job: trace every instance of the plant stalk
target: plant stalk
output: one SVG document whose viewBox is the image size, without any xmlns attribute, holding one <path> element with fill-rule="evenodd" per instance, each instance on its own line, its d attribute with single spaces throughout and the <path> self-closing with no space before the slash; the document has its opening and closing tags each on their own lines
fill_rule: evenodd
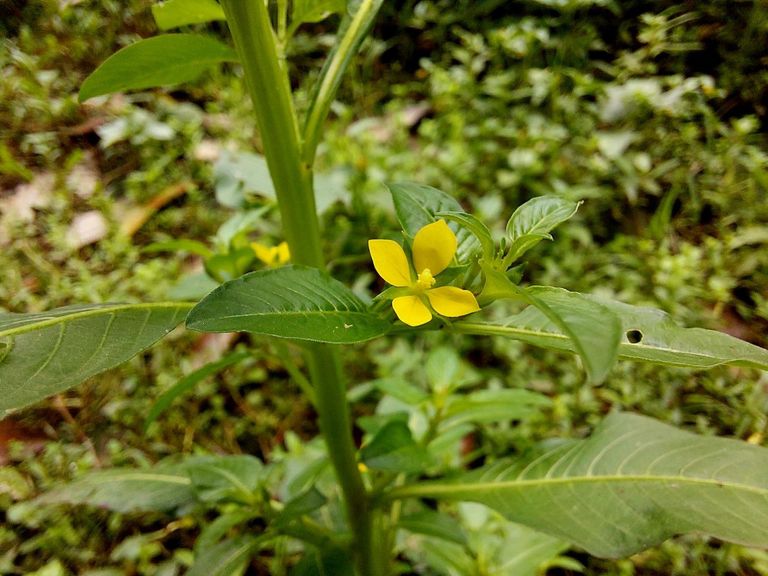
<svg viewBox="0 0 768 576">
<path fill-rule="evenodd" d="M 245 73 L 246 84 L 252 99 L 258 126 L 263 139 L 265 156 L 276 191 L 285 236 L 294 263 L 325 269 L 325 263 L 321 249 L 321 239 L 312 182 L 312 163 L 303 161 L 301 139 L 286 69 L 280 64 L 276 41 L 266 4 L 263 0 L 221 0 L 222 5 Z M 374 551 L 372 510 L 357 464 L 341 360 L 338 350 L 328 345 L 314 344 L 307 347 L 309 372 L 316 392 L 316 406 L 321 430 L 344 497 L 352 538 L 351 551 L 355 558 L 360 576 L 379 576 L 382 566 Z"/>
</svg>

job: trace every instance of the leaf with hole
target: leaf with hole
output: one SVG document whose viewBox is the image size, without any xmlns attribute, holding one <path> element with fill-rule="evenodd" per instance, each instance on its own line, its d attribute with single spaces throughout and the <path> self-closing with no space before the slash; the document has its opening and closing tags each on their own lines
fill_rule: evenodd
<svg viewBox="0 0 768 576">
<path fill-rule="evenodd" d="M 83 82 L 79 94 L 79 101 L 83 102 L 93 97 L 118 92 L 181 84 L 195 79 L 208 68 L 221 63 L 237 61 L 237 56 L 233 49 L 210 37 L 193 34 L 166 34 L 142 40 L 123 48 L 108 58 Z"/>
<path fill-rule="evenodd" d="M 42 313 L 26 314 L 0 314 L 0 411 L 24 407 L 55 393 L 61 392 L 97 374 L 122 363 L 153 344 L 177 326 L 191 308 L 192 304 L 172 302 L 152 304 L 107 304 L 64 307 Z"/>
<path fill-rule="evenodd" d="M 366 341 L 386 334 L 390 328 L 389 323 L 370 312 L 366 305 L 348 288 L 325 273 L 313 268 L 298 266 L 286 266 L 281 268 L 254 272 L 220 286 L 200 302 L 187 317 L 187 326 L 194 330 L 217 332 L 241 331 L 292 339 L 332 343 L 350 343 Z"/>
<path fill-rule="evenodd" d="M 531 460 L 504 460 L 446 481 L 427 482 L 393 489 L 392 497 L 416 497 L 480 502 L 496 510 L 509 519 L 577 545 L 594 555 L 604 557 L 624 557 L 656 545 L 676 534 L 699 532 L 729 541 L 757 547 L 768 547 L 768 449 L 729 439 L 697 436 L 645 417 L 629 414 L 615 414 L 608 417 L 588 439 L 567 443 Z"/>
<path fill-rule="evenodd" d="M 744 366 L 768 370 L 768 351 L 759 347 L 720 332 L 698 328 L 685 328 L 675 324 L 665 312 L 651 308 L 634 306 L 587 295 L 580 296 L 607 309 L 620 320 L 622 338 L 618 347 L 618 358 L 652 362 L 657 364 L 704 369 L 722 365 Z M 547 348 L 575 352 L 573 341 L 537 308 L 530 306 L 521 312 L 503 320 L 488 322 L 456 322 L 453 327 L 458 331 L 470 334 L 504 336 Z M 546 292 L 556 298 L 568 298 L 568 292 L 559 288 L 536 287 L 534 293 L 540 297 Z M 604 325 L 597 321 L 589 328 L 594 332 L 604 330 Z"/>
</svg>

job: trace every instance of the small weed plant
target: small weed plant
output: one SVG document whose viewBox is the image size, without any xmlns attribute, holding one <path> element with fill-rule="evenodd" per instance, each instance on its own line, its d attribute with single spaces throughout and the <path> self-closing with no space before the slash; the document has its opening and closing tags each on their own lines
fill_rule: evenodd
<svg viewBox="0 0 768 576">
<path fill-rule="evenodd" d="M 35 314 L 0 314 L 0 410 L 16 411 L 130 359 L 184 323 L 189 331 L 242 332 L 274 338 L 287 369 L 317 413 L 321 441 L 302 442 L 287 434 L 285 453 L 264 461 L 254 455 L 199 455 L 169 459 L 143 469 L 115 469 L 92 472 L 39 498 L 37 502 L 91 504 L 118 511 L 140 510 L 182 513 L 195 507 L 210 510 L 212 520 L 201 529 L 189 575 L 244 574 L 254 557 L 273 558 L 273 573 L 381 576 L 409 571 L 405 563 L 447 574 L 533 574 L 546 562 L 573 567 L 561 553 L 573 545 L 602 558 L 629 556 L 679 534 L 697 532 L 754 547 L 768 547 L 768 451 L 756 445 L 723 438 L 697 436 L 643 416 L 613 412 L 587 438 L 550 441 L 505 458 L 477 458 L 468 439 L 488 424 L 520 425 L 550 405 L 548 396 L 521 388 L 469 388 L 478 382 L 459 374 L 463 361 L 450 346 L 426 352 L 427 387 L 398 377 L 351 383 L 341 349 L 383 337 L 412 343 L 428 331 L 442 331 L 456 338 L 498 337 L 578 355 L 589 385 L 599 384 L 620 358 L 699 370 L 725 364 L 768 370 L 768 351 L 720 332 L 680 326 L 662 312 L 548 286 L 521 284 L 525 254 L 576 213 L 580 204 L 560 196 L 539 196 L 517 207 L 500 236 L 445 192 L 409 181 L 388 184 L 400 228 L 368 242 L 370 262 L 381 278 L 379 294 L 370 300 L 330 275 L 322 249 L 323 235 L 317 214 L 315 158 L 325 122 L 346 69 L 369 31 L 383 0 L 169 0 L 154 7 L 155 20 L 165 30 L 223 20 L 231 32 L 235 49 L 205 34 L 168 33 L 131 44 L 105 61 L 81 86 L 81 101 L 115 92 L 183 83 L 221 62 L 238 62 L 244 73 L 279 210 L 285 243 L 252 243 L 247 234 L 251 213 L 225 225 L 214 249 L 194 239 L 177 239 L 154 250 L 190 250 L 204 258 L 207 277 L 201 300 L 72 306 Z M 288 49 L 298 27 L 321 21 L 333 14 L 340 18 L 338 35 L 300 115 L 288 76 Z M 147 416 L 147 426 L 196 382 L 249 358 L 241 349 L 197 370 L 163 393 Z M 352 421 L 351 404 L 378 393 L 382 398 L 375 412 Z M 458 514 L 464 525 L 486 528 L 484 541 L 476 541 L 454 520 Z M 302 360 L 295 361 L 286 343 L 301 350 Z"/>
</svg>

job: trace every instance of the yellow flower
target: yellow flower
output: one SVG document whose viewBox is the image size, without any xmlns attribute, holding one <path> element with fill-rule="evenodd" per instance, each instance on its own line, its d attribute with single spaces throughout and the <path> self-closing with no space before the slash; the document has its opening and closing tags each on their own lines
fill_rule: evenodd
<svg viewBox="0 0 768 576">
<path fill-rule="evenodd" d="M 375 269 L 382 278 L 391 285 L 409 289 L 407 295 L 397 297 L 392 300 L 392 306 L 398 318 L 407 325 L 417 326 L 430 322 L 432 315 L 428 303 L 435 312 L 445 317 L 458 317 L 480 310 L 474 295 L 470 291 L 451 286 L 433 287 L 436 282 L 434 277 L 446 269 L 453 259 L 457 248 L 457 239 L 445 221 L 441 219 L 420 229 L 415 235 L 412 250 L 414 268 L 416 272 L 415 278 L 402 248 L 396 241 L 381 239 L 368 240 L 369 249 Z"/>
<path fill-rule="evenodd" d="M 286 264 L 290 258 L 289 248 L 286 242 L 283 242 L 276 246 L 271 247 L 254 241 L 251 246 L 256 255 L 256 257 L 268 266 L 276 266 Z"/>
</svg>

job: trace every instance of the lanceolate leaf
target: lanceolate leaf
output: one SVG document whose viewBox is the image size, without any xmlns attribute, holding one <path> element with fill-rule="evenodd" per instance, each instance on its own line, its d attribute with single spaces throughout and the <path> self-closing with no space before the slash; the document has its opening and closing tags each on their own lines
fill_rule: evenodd
<svg viewBox="0 0 768 576">
<path fill-rule="evenodd" d="M 153 304 L 112 304 L 64 307 L 40 314 L 0 314 L 0 411 L 26 406 L 53 394 L 67 389 L 98 373 L 123 363 L 164 336 L 179 324 L 192 305 L 187 303 L 157 303 Z"/>
<path fill-rule="evenodd" d="M 393 201 L 398 219 L 406 234 L 412 238 L 423 227 L 440 219 L 437 213 L 446 212 L 465 212 L 460 204 L 453 198 L 440 190 L 424 185 L 408 182 L 399 182 L 388 185 Z M 451 227 L 456 234 L 458 242 L 457 257 L 460 262 L 465 262 L 479 247 L 479 242 L 467 228 L 451 223 Z"/>
<path fill-rule="evenodd" d="M 182 465 L 159 465 L 153 468 L 144 470 L 124 470 L 118 469 L 92 472 L 37 499 L 40 504 L 85 504 L 100 507 L 119 512 L 152 511 L 170 511 L 196 501 L 196 496 L 190 479 Z"/>
<path fill-rule="evenodd" d="M 390 324 L 371 313 L 360 299 L 344 285 L 317 269 L 300 266 L 287 266 L 282 268 L 254 272 L 220 286 L 200 302 L 187 317 L 187 326 L 195 330 L 215 332 L 243 331 L 285 338 L 332 343 L 346 343 L 361 342 L 383 335 L 389 331 Z"/>
<path fill-rule="evenodd" d="M 511 243 L 507 263 L 510 264 L 520 257 L 528 250 L 544 239 L 551 239 L 550 232 L 558 225 L 572 217 L 578 209 L 580 203 L 570 201 L 554 196 L 542 196 L 530 200 L 517 208 L 507 224 L 507 234 Z"/>
<path fill-rule="evenodd" d="M 618 349 L 619 358 L 647 361 L 659 364 L 696 368 L 709 368 L 723 364 L 753 367 L 768 370 L 768 351 L 720 332 L 698 328 L 684 328 L 675 324 L 666 313 L 652 308 L 638 307 L 589 296 L 588 299 L 608 309 L 621 320 L 622 328 L 622 339 Z M 504 336 L 547 348 L 574 351 L 573 342 L 540 311 L 531 306 L 519 313 L 504 320 L 484 323 L 478 322 L 456 322 L 453 327 L 462 333 Z M 534 293 L 540 296 L 547 291 L 553 294 L 566 291 L 554 288 L 538 288 Z M 602 330 L 603 326 L 598 323 L 592 326 L 592 330 Z"/>
<path fill-rule="evenodd" d="M 159 28 L 164 30 L 192 24 L 197 24 L 226 19 L 223 10 L 215 0 L 168 0 L 152 6 L 152 14 Z"/>
<path fill-rule="evenodd" d="M 237 56 L 233 49 L 212 38 L 193 34 L 166 34 L 142 40 L 118 51 L 101 64 L 82 84 L 78 97 L 81 102 L 96 96 L 127 90 L 138 90 L 160 86 L 174 85 L 190 81 L 197 77 L 207 68 L 219 63 L 237 61 Z"/>
<path fill-rule="evenodd" d="M 451 480 L 426 483 L 395 489 L 392 495 L 397 498 L 418 497 L 476 501 L 495 509 L 511 520 L 574 543 L 595 555 L 605 557 L 626 556 L 655 545 L 678 533 L 701 532 L 729 541 L 760 547 L 768 546 L 768 450 L 738 441 L 694 435 L 637 415 L 616 414 L 607 418 L 590 438 L 561 446 L 532 461 L 502 461 Z"/>
</svg>

